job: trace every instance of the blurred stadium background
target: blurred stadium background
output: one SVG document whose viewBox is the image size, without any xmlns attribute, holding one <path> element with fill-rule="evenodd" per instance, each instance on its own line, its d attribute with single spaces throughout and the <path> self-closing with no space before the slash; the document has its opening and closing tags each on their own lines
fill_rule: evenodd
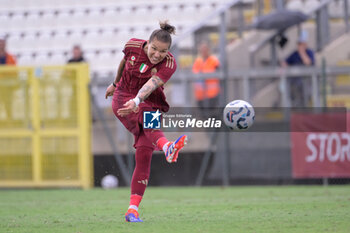
<svg viewBox="0 0 350 233">
<path fill-rule="evenodd" d="M 0 67 L 0 187 L 68 187 L 75 186 L 87 188 L 100 185 L 101 179 L 109 173 L 118 177 L 120 185 L 128 185 L 134 164 L 132 147 L 133 139 L 111 112 L 111 99 L 104 100 L 105 89 L 115 77 L 117 67 L 123 56 L 122 49 L 126 41 L 132 37 L 147 39 L 152 31 L 157 28 L 159 20 L 168 19 L 177 29 L 172 49 L 178 64 L 178 70 L 167 85 L 166 92 L 171 107 L 196 107 L 192 84 L 202 75 L 192 75 L 191 68 L 197 53 L 197 44 L 204 39 L 210 42 L 214 53 L 220 58 L 221 68 L 214 76 L 221 79 L 222 89 L 221 106 L 234 99 L 245 99 L 257 107 L 267 107 L 271 109 L 260 121 L 278 125 L 290 125 L 289 116 L 286 112 L 273 111 L 273 107 L 292 107 L 287 80 L 295 76 L 302 77 L 311 98 L 304 103 L 304 107 L 323 107 L 327 106 L 350 107 L 350 67 L 349 0 L 339 0 L 171 0 L 167 1 L 155 0 L 114 1 L 110 0 L 56 0 L 54 4 L 46 0 L 3 0 L 0 9 L 0 34 L 7 36 L 8 51 L 17 57 L 17 67 Z M 191 132 L 189 144 L 176 165 L 168 165 L 160 153 L 153 156 L 150 185 L 211 185 L 256 184 L 340 183 L 349 183 L 349 173 L 296 176 L 293 172 L 292 159 L 292 138 L 290 132 L 266 132 L 222 133 L 218 134 Z M 296 24 L 283 30 L 283 35 L 289 40 L 285 46 L 280 47 L 281 31 L 273 30 L 259 30 L 252 26 L 260 17 L 272 14 L 283 9 L 300 11 L 309 17 L 303 24 Z M 316 65 L 312 67 L 281 68 L 279 62 L 295 49 L 297 38 L 302 29 L 308 31 L 310 48 L 316 53 Z M 88 65 L 65 65 L 71 54 L 71 48 L 76 44 L 81 45 Z M 337 161 L 338 165 L 348 168 L 350 163 L 350 141 L 341 140 L 344 160 Z M 169 137 L 175 137 L 176 133 L 168 133 Z"/>
</svg>

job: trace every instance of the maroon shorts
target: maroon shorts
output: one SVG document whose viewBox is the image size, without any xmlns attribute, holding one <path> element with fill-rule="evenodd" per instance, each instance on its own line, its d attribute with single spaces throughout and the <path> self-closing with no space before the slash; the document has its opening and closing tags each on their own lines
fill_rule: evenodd
<svg viewBox="0 0 350 233">
<path fill-rule="evenodd" d="M 128 131 L 130 131 L 134 136 L 135 141 L 134 142 L 134 147 L 143 146 L 149 147 L 156 150 L 156 146 L 154 142 L 152 143 L 148 137 L 146 137 L 144 130 L 142 127 L 143 121 L 143 111 L 150 111 L 155 110 L 145 103 L 141 103 L 139 106 L 139 111 L 136 113 L 133 112 L 126 116 L 122 117 L 117 114 L 118 109 L 123 108 L 125 103 L 129 100 L 134 98 L 134 96 L 130 94 L 123 92 L 115 91 L 113 96 L 112 107 L 114 114 L 118 118 Z"/>
</svg>

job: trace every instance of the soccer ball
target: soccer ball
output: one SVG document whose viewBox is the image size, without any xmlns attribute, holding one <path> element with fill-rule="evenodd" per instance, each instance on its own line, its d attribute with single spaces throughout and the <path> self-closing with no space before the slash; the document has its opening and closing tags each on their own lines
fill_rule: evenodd
<svg viewBox="0 0 350 233">
<path fill-rule="evenodd" d="M 118 186 L 118 178 L 113 175 L 109 175 L 111 174 L 104 176 L 101 181 L 101 184 L 102 188 L 107 189 L 117 188 Z"/>
<path fill-rule="evenodd" d="M 227 104 L 224 109 L 223 114 L 224 123 L 232 130 L 237 131 L 244 131 L 251 127 L 254 121 L 255 116 L 255 112 L 254 109 L 251 104 L 243 100 L 234 100 Z"/>
</svg>

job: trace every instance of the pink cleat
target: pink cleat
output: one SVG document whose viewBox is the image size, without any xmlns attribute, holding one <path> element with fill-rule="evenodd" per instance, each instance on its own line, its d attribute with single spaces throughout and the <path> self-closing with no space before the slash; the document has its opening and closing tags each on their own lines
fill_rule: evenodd
<svg viewBox="0 0 350 233">
<path fill-rule="evenodd" d="M 168 142 L 168 144 L 170 144 L 167 149 L 165 155 L 166 159 L 168 163 L 172 163 L 177 161 L 179 151 L 187 144 L 187 137 L 186 135 L 182 135 L 174 142 Z"/>
<path fill-rule="evenodd" d="M 139 217 L 139 215 L 137 211 L 133 209 L 128 209 L 127 213 L 125 214 L 125 218 L 126 222 L 143 222 Z"/>
</svg>

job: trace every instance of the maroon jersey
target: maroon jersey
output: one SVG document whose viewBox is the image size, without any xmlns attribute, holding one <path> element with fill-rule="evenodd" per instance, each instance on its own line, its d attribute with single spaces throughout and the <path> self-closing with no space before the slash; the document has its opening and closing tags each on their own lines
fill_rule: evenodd
<svg viewBox="0 0 350 233">
<path fill-rule="evenodd" d="M 133 38 L 128 41 L 125 46 L 123 51 L 125 55 L 124 58 L 126 62 L 125 67 L 123 71 L 121 79 L 117 86 L 116 91 L 123 96 L 131 96 L 134 98 L 143 85 L 154 75 L 157 76 L 165 83 L 168 81 L 175 71 L 177 67 L 176 62 L 172 54 L 169 51 L 166 56 L 160 63 L 156 64 L 152 64 L 149 60 L 146 53 L 144 51 L 144 47 L 147 41 Z M 169 107 L 167 102 L 163 91 L 164 87 L 159 87 L 151 93 L 151 95 L 144 102 L 153 108 L 158 108 L 164 112 L 168 111 Z"/>
</svg>

